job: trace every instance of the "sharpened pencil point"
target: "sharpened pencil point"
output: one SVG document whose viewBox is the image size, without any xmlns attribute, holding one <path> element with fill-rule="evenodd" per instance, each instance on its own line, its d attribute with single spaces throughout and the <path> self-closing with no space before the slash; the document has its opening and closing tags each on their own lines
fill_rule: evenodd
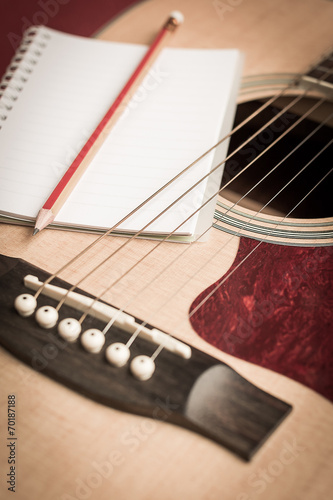
<svg viewBox="0 0 333 500">
<path fill-rule="evenodd" d="M 49 209 L 41 208 L 37 216 L 35 224 L 35 228 L 33 232 L 33 236 L 34 235 L 41 231 L 50 224 L 54 221 L 54 217 L 53 213 L 51 209 Z"/>
</svg>

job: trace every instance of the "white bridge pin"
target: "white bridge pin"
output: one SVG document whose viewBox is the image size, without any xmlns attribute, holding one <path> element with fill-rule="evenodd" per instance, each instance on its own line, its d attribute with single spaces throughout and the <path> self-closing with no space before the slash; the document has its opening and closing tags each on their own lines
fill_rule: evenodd
<svg viewBox="0 0 333 500">
<path fill-rule="evenodd" d="M 31 316 L 34 312 L 37 306 L 37 301 L 33 295 L 24 293 L 15 298 L 14 306 L 18 313 L 23 317 L 27 317 Z"/>
<path fill-rule="evenodd" d="M 105 353 L 106 354 L 106 358 L 109 363 L 117 367 L 121 367 L 125 365 L 127 362 L 130 356 L 130 351 L 128 347 L 124 344 L 119 342 L 117 342 L 108 346 Z"/>
<path fill-rule="evenodd" d="M 145 355 L 139 355 L 132 360 L 130 367 L 132 374 L 138 379 L 143 381 L 147 380 L 151 377 L 155 370 L 155 364 L 153 360 L 149 357 Z"/>
<path fill-rule="evenodd" d="M 50 306 L 43 306 L 36 311 L 36 315 L 35 317 L 38 324 L 43 328 L 47 329 L 51 328 L 55 326 L 58 320 L 58 313 L 56 309 L 54 307 Z"/>
<path fill-rule="evenodd" d="M 61 320 L 58 325 L 58 332 L 61 337 L 69 342 L 75 342 L 79 336 L 81 331 L 81 325 L 79 321 L 77 319 L 73 318 L 66 318 L 62 320 Z"/>
<path fill-rule="evenodd" d="M 97 329 L 88 329 L 82 334 L 81 339 L 81 343 L 85 350 L 92 353 L 96 353 L 100 352 L 105 342 L 105 337 L 103 333 L 99 330 Z"/>
</svg>

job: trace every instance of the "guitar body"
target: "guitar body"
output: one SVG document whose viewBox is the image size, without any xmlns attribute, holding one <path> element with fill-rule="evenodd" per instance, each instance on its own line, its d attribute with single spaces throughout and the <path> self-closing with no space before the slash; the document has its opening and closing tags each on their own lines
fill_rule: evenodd
<svg viewBox="0 0 333 500">
<path fill-rule="evenodd" d="M 127 311 L 226 363 L 255 385 L 292 405 L 293 410 L 248 464 L 222 447 L 206 438 L 168 423 L 169 408 L 167 398 L 160 406 L 165 422 L 133 415 L 109 408 L 82 396 L 23 364 L 5 350 L 0 349 L 1 397 L 0 426 L 3 440 L 0 449 L 0 469 L 8 474 L 8 451 L 6 447 L 8 394 L 16 394 L 17 472 L 16 499 L 71 500 L 75 499 L 160 500 L 191 498 L 196 500 L 311 499 L 329 498 L 333 485 L 331 469 L 333 416 L 333 407 L 326 392 L 283 375 L 283 370 L 272 371 L 254 357 L 250 359 L 214 342 L 222 351 L 196 334 L 188 318 L 190 309 L 201 294 L 224 276 L 232 266 L 247 234 L 241 237 L 213 228 L 208 242 L 191 245 L 184 257 L 180 256 L 185 246 L 171 243 L 163 244 L 102 298 L 118 307 L 126 306 Z M 256 79 L 255 75 L 303 73 L 330 48 L 333 4 L 325 0 L 285 0 L 272 4 L 263 0 L 231 1 L 179 0 L 176 7 L 185 14 L 185 23 L 172 43 L 176 46 L 219 48 L 235 47 L 245 52 L 245 80 Z M 90 234 L 45 230 L 32 239 L 31 228 L 1 225 L 0 253 L 22 259 L 52 274 L 96 238 Z M 169 0 L 146 1 L 127 12 L 99 34 L 100 38 L 118 41 L 149 43 L 161 23 L 175 5 Z M 89 293 L 97 295 L 156 245 L 154 241 L 135 240 L 80 286 Z M 125 239 L 109 237 L 105 239 L 90 252 L 61 275 L 64 280 L 74 283 L 123 243 Z M 308 231 L 307 223 L 329 230 L 332 226 L 332 219 L 300 221 L 288 218 L 288 222 Z M 242 89 L 240 101 L 272 94 L 272 89 L 265 88 L 248 94 Z M 209 313 L 206 319 L 191 317 L 196 331 L 209 331 Z M 263 227 L 273 220 L 283 228 L 289 227 L 282 217 L 263 215 Z M 143 286 L 159 274 L 159 280 L 133 300 Z M 2 477 L 0 498 L 11 498 L 10 493 Z M 285 233 L 279 245 L 295 244 Z M 324 245 L 315 235 L 306 245 Z M 276 242 L 265 242 L 268 257 Z M 179 258 L 166 272 L 162 271 L 178 254 Z M 330 248 L 333 240 L 326 238 L 324 248 Z M 244 208 L 243 214 L 254 215 L 250 208 Z M 230 205 L 228 200 L 220 198 L 220 203 Z M 296 244 L 302 247 L 302 237 Z M 172 296 L 180 288 L 180 294 Z"/>
</svg>

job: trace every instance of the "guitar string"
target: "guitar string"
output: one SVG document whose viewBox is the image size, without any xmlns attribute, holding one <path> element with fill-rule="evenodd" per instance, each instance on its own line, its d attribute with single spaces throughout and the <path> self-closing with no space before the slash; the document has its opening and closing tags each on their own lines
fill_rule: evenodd
<svg viewBox="0 0 333 500">
<path fill-rule="evenodd" d="M 127 344 L 125 344 L 129 347 L 132 344 L 136 337 L 140 332 L 141 328 L 147 324 L 147 322 L 144 322 L 131 337 Z M 314 131 L 310 133 L 307 137 L 303 139 L 302 144 L 306 142 L 307 139 L 320 129 L 323 125 L 332 115 L 332 114 L 325 119 L 323 123 L 319 124 Z M 155 359 L 159 353 L 163 349 L 163 345 L 160 345 L 158 349 L 154 352 L 153 359 Z M 291 154 L 302 145 L 300 143 L 293 151 L 289 153 L 289 155 Z M 106 333 L 106 330 L 112 325 L 108 324 L 106 328 L 104 329 L 103 333 Z M 305 169 L 303 169 L 293 178 L 295 178 Z M 172 298 L 171 296 L 166 303 L 170 301 Z M 272 200 L 265 205 L 266 207 Z M 281 189 L 279 192 L 276 196 L 282 191 Z M 203 267 L 208 264 L 206 263 L 202 267 Z M 179 290 L 174 294 L 179 293 Z M 275 168 L 280 164 L 282 163 L 280 162 Z M 181 288 L 186 285 L 183 284 Z M 166 306 L 165 305 L 164 303 L 162 307 Z M 290 181 L 287 185 L 291 182 L 292 181 Z M 221 248 L 220 251 L 222 250 Z M 142 292 L 141 290 L 140 293 Z"/>
<path fill-rule="evenodd" d="M 133 235 L 81 279 L 67 291 L 67 294 L 62 298 L 57 307 L 58 311 L 65 301 L 68 294 L 76 288 L 85 280 L 95 272 L 100 267 L 106 263 L 111 258 L 130 243 L 134 239 L 140 235 L 144 230 L 168 210 L 177 203 L 187 194 L 197 186 L 205 179 L 224 164 L 229 159 L 261 132 L 269 125 L 273 123 L 288 110 L 290 109 L 306 95 L 310 91 L 307 89 L 295 98 L 270 120 L 228 156 L 220 163 L 193 185 L 165 209 L 150 221 L 146 225 Z M 54 276 L 50 276 L 40 287 L 35 296 L 36 299 L 43 289 L 59 272 L 59 270 Z M 162 241 L 163 242 L 169 237 L 171 237 L 174 233 L 176 231 L 196 213 L 203 207 L 201 207 L 178 226 L 173 232 L 166 236 Z M 224 189 L 241 174 L 250 167 L 249 163 L 245 168 L 224 185 L 220 192 Z M 323 97 L 318 105 L 327 99 Z M 219 193 L 215 193 L 212 199 Z M 101 237 L 97 240 L 100 241 Z"/>
<path fill-rule="evenodd" d="M 154 355 L 157 356 L 157 353 Z"/>
<path fill-rule="evenodd" d="M 291 84 L 280 92 L 278 96 L 274 96 L 248 117 L 219 141 L 190 164 L 178 174 L 151 195 L 115 224 L 99 236 L 90 244 L 72 258 L 47 279 L 35 295 L 35 298 L 37 298 L 45 286 L 49 283 L 61 273 L 84 255 L 104 238 L 109 235 L 120 225 L 137 212 L 153 199 L 176 180 L 222 143 L 230 137 L 243 126 L 274 102 L 280 97 L 282 97 L 289 88 L 296 84 L 297 80 L 295 78 L 295 83 Z"/>
<path fill-rule="evenodd" d="M 137 261 L 125 272 L 121 276 L 94 298 L 91 304 L 80 318 L 78 322 L 82 323 L 94 305 L 98 300 L 115 286 L 127 275 L 162 244 L 176 232 L 180 226 L 180 225 L 160 241 L 147 253 Z M 274 171 L 294 152 L 309 139 L 331 118 L 332 114 L 331 114 L 311 132 L 286 156 L 267 174 L 241 198 L 230 207 L 226 211 L 225 215 L 236 206 L 238 205 L 241 200 L 245 197 L 266 178 Z M 325 99 L 321 99 L 305 113 L 286 131 L 250 163 L 249 166 L 256 161 L 288 133 L 298 125 L 325 101 Z M 206 205 L 214 199 L 224 188 L 223 186 L 221 189 L 210 198 L 186 219 L 182 224 L 192 217 Z M 210 228 L 209 227 L 193 241 L 190 243 L 194 243 L 204 236 Z M 191 246 L 186 246 L 181 255 L 187 250 Z M 66 296 L 62 298 L 61 303 L 64 303 Z M 127 303 L 124 309 L 122 307 L 121 312 L 129 305 Z M 107 329 L 105 328 L 102 333 L 106 333 Z M 108 256 L 105 261 L 109 258 Z"/>
<path fill-rule="evenodd" d="M 225 282 L 250 256 L 272 233 L 271 230 L 249 253 L 248 255 L 244 257 L 240 263 L 217 285 L 191 312 L 189 315 L 190 319 L 204 304 Z M 314 190 L 322 182 L 333 172 L 333 168 L 331 168 L 303 198 L 283 217 L 283 219 L 276 224 L 273 229 L 280 225 L 285 219 L 291 215 L 291 214 Z M 333 138 L 310 162 L 301 170 L 304 170 L 313 161 L 326 149 L 333 143 Z M 291 182 L 294 180 L 292 178 Z"/>
<path fill-rule="evenodd" d="M 186 321 L 190 319 L 209 299 L 230 277 L 234 272 L 240 268 L 240 267 L 260 246 L 280 224 L 282 224 L 285 219 L 289 217 L 292 213 L 318 186 L 322 182 L 333 172 L 333 168 L 331 168 L 329 172 L 328 171 L 305 196 L 284 216 L 282 220 L 277 223 L 272 229 L 241 261 L 237 266 L 224 277 L 204 299 L 190 312 Z M 151 357 L 152 360 L 155 360 L 160 353 L 164 347 L 163 343 L 158 346 L 158 347 L 153 353 Z M 308 166 L 317 157 L 323 152 L 323 150 L 333 143 L 333 138 L 329 144 L 324 147 L 307 165 Z M 166 306 L 164 303 L 161 308 Z M 185 324 L 185 320 L 183 320 L 183 324 Z M 155 312 L 155 314 L 159 311 Z"/>
<path fill-rule="evenodd" d="M 34 298 L 37 298 L 45 286 L 49 283 L 62 272 L 70 266 L 92 248 L 99 243 L 102 239 L 108 235 L 122 223 L 135 213 L 158 194 L 204 157 L 219 145 L 234 134 L 238 130 L 279 98 L 285 94 L 289 90 L 296 86 L 302 77 L 302 75 L 298 75 L 291 83 L 270 99 L 255 112 L 242 122 L 217 143 L 199 157 L 176 176 L 149 197 L 131 212 L 128 214 L 116 224 L 100 236 L 75 256 L 62 266 L 53 274 L 47 279 L 36 293 Z M 316 85 L 314 84 L 307 88 L 300 97 L 304 96 Z M 318 81 L 324 80 L 328 74 L 328 72 L 321 76 Z M 281 116 L 285 110 L 283 110 L 275 116 L 275 120 L 279 115 Z M 228 157 L 221 163 L 223 164 L 228 159 Z M 240 146 L 241 147 L 246 144 L 246 142 Z M 236 154 L 237 150 L 231 154 Z M 256 134 L 260 133 L 258 130 Z M 251 137 L 248 142 L 252 139 Z M 209 175 L 213 172 L 211 171 Z"/>
<path fill-rule="evenodd" d="M 296 103 L 298 101 L 297 97 L 296 99 Z M 61 305 L 62 304 L 59 304 L 59 309 Z M 275 119 L 277 118 L 276 116 Z M 73 289 L 75 288 L 74 286 Z M 294 102 L 294 101 L 293 100 L 293 102 Z M 257 133 L 258 133 L 258 132 L 257 131 Z M 158 246 L 158 245 L 157 244 L 157 246 Z M 127 273 L 126 272 L 126 274 L 127 274 Z M 97 300 L 97 299 L 96 298 L 96 300 Z"/>
<path fill-rule="evenodd" d="M 163 345 L 159 347 L 155 352 L 153 356 L 153 359 L 155 359 L 159 353 L 163 348 Z M 315 106 L 315 109 L 317 107 L 322 103 L 320 101 L 318 105 L 318 106 Z M 313 135 L 314 132 L 317 131 L 318 127 L 317 128 L 312 134 L 309 135 Z M 302 168 L 301 172 L 298 172 L 300 173 L 296 175 L 299 175 L 303 170 Z M 273 170 L 276 168 L 277 168 L 278 164 L 276 167 L 275 166 Z M 324 124 L 320 124 L 319 127 L 323 125 Z M 306 141 L 304 140 L 301 142 L 303 143 Z M 254 189 L 255 186 L 254 186 L 250 191 L 253 189 Z M 168 301 L 172 299 L 172 297 L 168 300 Z M 242 197 L 244 197 L 248 194 L 247 192 L 247 194 Z M 311 107 L 311 111 L 314 111 L 312 109 Z M 298 120 L 297 125 L 299 121 L 300 120 Z M 323 101 L 326 99 L 321 100 Z M 300 146 L 299 144 L 298 148 Z M 291 151 L 290 155 L 292 153 Z M 296 177 L 295 175 L 294 179 Z M 309 114 L 311 113 L 306 113 Z M 291 182 L 293 179 L 290 181 Z M 288 182 L 287 185 L 289 184 Z M 309 163 L 311 163 L 310 161 Z M 277 194 L 279 194 L 278 192 Z M 270 201 L 272 201 L 271 199 Z M 142 326 L 144 326 L 143 324 Z M 289 129 L 288 128 L 288 130 L 289 130 Z M 281 163 L 281 162 L 280 161 L 280 163 Z M 270 173 L 271 173 L 271 172 L 270 171 Z M 261 181 L 260 180 L 260 182 L 261 182 Z M 286 187 L 286 186 L 285 185 L 285 187 Z M 280 192 L 281 192 L 281 191 L 280 190 Z M 273 198 L 274 200 L 274 197 Z M 237 201 L 237 203 L 238 203 L 238 202 Z M 269 201 L 269 203 L 270 203 L 270 202 Z M 235 205 L 236 205 L 236 204 L 235 203 Z M 266 205 L 267 205 L 267 204 L 266 203 Z M 264 208 L 264 207 L 263 206 L 263 208 Z M 230 210 L 230 209 L 229 208 L 229 210 Z M 284 220 L 284 219 L 283 218 L 283 220 Z M 202 238 L 202 235 L 201 236 Z M 257 248 L 257 247 L 256 246 L 256 248 Z M 252 253 L 252 252 L 251 251 L 251 253 Z M 206 265 L 206 264 L 205 263 L 205 265 Z M 227 280 L 227 277 L 226 278 Z M 145 324 L 146 324 L 146 323 L 145 322 Z M 103 333 L 104 333 L 104 332 L 103 331 Z M 134 333 L 134 335 L 135 335 L 135 334 Z"/>
<path fill-rule="evenodd" d="M 123 308 L 119 309 L 115 316 L 108 323 L 103 330 L 103 334 L 106 334 L 109 329 L 110 329 L 121 313 L 125 311 L 133 302 L 157 280 L 173 265 L 189 250 L 188 246 L 179 254 L 162 270 L 155 276 L 128 301 Z M 313 135 L 319 131 L 326 122 L 332 118 L 333 114 L 333 112 L 311 132 L 271 170 L 246 193 L 237 201 L 237 204 L 251 192 L 254 189 L 275 170 L 288 158 L 310 139 Z M 173 296 L 169 298 L 166 302 L 167 303 L 190 281 L 214 258 L 230 243 L 235 236 L 239 236 L 242 230 L 240 230 L 229 238 L 201 267 L 197 269 L 195 273 L 190 276 L 185 283 L 182 283 L 181 287 L 175 292 Z M 267 207 L 275 198 L 280 193 L 278 193 L 270 199 L 263 207 L 251 216 L 246 222 L 247 224 Z M 211 229 L 211 225 L 204 233 L 197 237 L 197 238 L 193 243 L 202 237 L 207 232 Z M 129 347 L 134 341 L 135 337 L 131 338 L 126 345 Z M 235 202 L 225 213 L 225 214 L 234 207 L 236 204 Z M 103 295 L 110 290 L 104 290 Z M 142 324 L 144 327 L 148 322 Z M 86 316 L 87 310 L 83 315 Z M 283 189 L 288 186 L 286 185 Z M 82 316 L 80 320 L 81 323 Z"/>
<path fill-rule="evenodd" d="M 184 282 L 181 285 L 163 304 L 150 315 L 150 319 L 154 315 L 158 314 L 162 308 L 175 297 L 192 279 L 220 253 L 235 237 L 241 236 L 242 230 L 241 228 L 237 233 L 233 234 L 213 255 Z M 117 319 L 117 315 L 119 315 L 146 290 L 150 287 L 153 282 L 160 278 L 162 274 L 172 266 L 175 262 L 181 258 L 188 249 L 188 246 L 183 252 L 175 257 L 167 266 L 133 297 L 128 301 L 124 308 L 123 308 L 116 313 L 115 317 L 110 320 L 103 330 L 104 335 L 109 330 Z M 301 174 L 304 170 L 310 166 L 313 161 L 333 143 L 333 138 L 329 143 L 324 146 L 306 165 L 275 194 L 263 207 L 249 218 L 248 223 L 265 209 L 277 196 Z M 141 329 L 147 325 L 149 321 L 145 320 L 132 335 L 126 344 L 129 348 L 136 338 L 140 333 Z M 292 213 L 290 211 L 286 216 L 273 227 L 271 231 L 266 234 L 266 240 L 276 228 Z M 290 152 L 288 156 L 294 153 L 299 147 L 299 145 Z M 333 116 L 332 112 L 326 119 L 327 121 Z M 316 132 L 321 129 L 321 124 L 316 128 Z M 231 273 L 225 277 L 224 282 L 225 282 L 232 273 Z M 310 190 L 305 197 L 306 197 L 310 194 L 312 190 Z M 275 168 L 280 165 L 283 161 L 282 160 Z M 254 252 L 251 252 L 245 259 L 252 254 Z M 320 182 L 328 175 L 327 173 Z M 291 210 L 293 211 L 298 205 Z M 251 190 L 257 186 L 255 185 Z M 302 141 L 304 144 L 305 140 Z M 266 177 L 270 174 L 269 172 Z"/>
</svg>

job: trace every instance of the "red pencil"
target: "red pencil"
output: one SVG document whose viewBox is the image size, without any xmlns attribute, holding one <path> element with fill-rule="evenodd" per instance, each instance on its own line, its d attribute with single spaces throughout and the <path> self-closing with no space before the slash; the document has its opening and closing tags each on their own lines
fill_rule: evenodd
<svg viewBox="0 0 333 500">
<path fill-rule="evenodd" d="M 124 106 L 128 103 L 159 54 L 165 45 L 170 35 L 183 21 L 183 16 L 179 11 L 175 11 L 170 14 L 168 19 L 158 34 L 135 70 L 111 106 L 92 134 L 65 173 L 37 215 L 33 236 L 43 229 L 54 220 L 57 214 L 86 170 L 99 149 L 124 110 Z"/>
</svg>

